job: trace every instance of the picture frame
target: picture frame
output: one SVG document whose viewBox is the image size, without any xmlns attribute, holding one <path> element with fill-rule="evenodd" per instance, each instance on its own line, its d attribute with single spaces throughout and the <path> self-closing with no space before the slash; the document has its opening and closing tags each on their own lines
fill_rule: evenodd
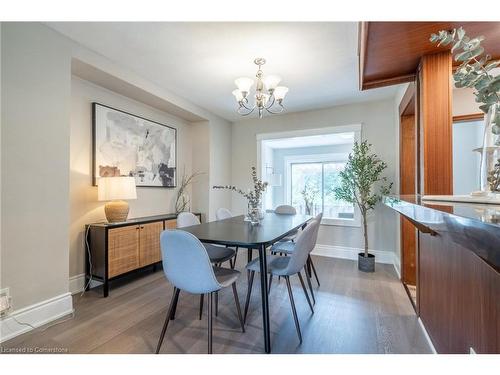
<svg viewBox="0 0 500 375">
<path fill-rule="evenodd" d="M 135 177 L 137 187 L 152 187 L 173 188 L 177 187 L 177 129 L 161 123 L 118 109 L 93 101 L 92 106 L 92 184 L 96 187 L 99 177 L 128 176 Z"/>
</svg>

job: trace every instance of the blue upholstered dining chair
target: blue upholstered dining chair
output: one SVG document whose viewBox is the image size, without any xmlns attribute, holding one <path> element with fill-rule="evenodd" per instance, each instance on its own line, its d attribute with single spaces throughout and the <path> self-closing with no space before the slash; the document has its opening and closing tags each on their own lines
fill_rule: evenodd
<svg viewBox="0 0 500 375">
<path fill-rule="evenodd" d="M 234 249 L 221 246 L 214 245 L 206 243 L 203 243 L 204 248 L 205 247 L 211 262 L 212 263 L 220 267 L 224 262 L 229 261 L 230 263 L 230 267 L 234 270 L 234 264 L 231 260 L 235 257 L 236 253 Z M 177 217 L 177 228 L 180 229 L 181 228 L 201 224 L 197 216 L 190 212 L 180 212 Z M 200 299 L 199 318 L 201 321 L 202 317 L 204 300 L 204 294 L 200 294 Z M 215 306 L 216 316 L 218 315 L 218 294 L 216 294 Z M 176 307 L 177 301 L 176 301 L 173 312 L 173 316 L 175 317 Z"/>
<path fill-rule="evenodd" d="M 233 215 L 229 209 L 225 208 L 218 208 L 216 212 L 216 220 L 218 221 L 228 219 L 233 217 Z M 232 262 L 231 266 L 234 270 L 236 263 L 238 252 L 238 246 L 235 247 L 235 251 L 234 258 L 229 262 Z M 251 252 L 251 248 L 247 251 Z"/>
<path fill-rule="evenodd" d="M 242 332 L 245 332 L 238 296 L 235 283 L 241 272 L 232 269 L 213 267 L 205 247 L 193 234 L 180 230 L 165 230 L 161 235 L 160 239 L 162 256 L 163 268 L 166 277 L 174 287 L 172 298 L 155 353 L 159 353 L 168 325 L 173 313 L 181 290 L 195 294 L 208 295 L 208 353 L 212 354 L 212 333 L 213 301 L 214 293 L 225 287 L 233 286 L 232 288 Z"/>
<path fill-rule="evenodd" d="M 233 215 L 229 209 L 225 208 L 219 208 L 216 212 L 216 221 L 223 220 L 233 217 Z M 235 267 L 238 254 L 238 246 L 236 246 L 235 249 L 235 254 L 233 259 L 232 260 L 232 268 L 234 268 Z M 253 249 L 248 248 L 247 251 L 247 260 L 249 263 L 252 259 L 252 253 Z"/>
<path fill-rule="evenodd" d="M 207 251 L 209 257 L 212 263 L 217 264 L 221 264 L 232 259 L 235 255 L 235 250 L 231 248 L 226 248 L 226 247 L 203 243 Z M 177 228 L 180 229 L 181 228 L 200 224 L 199 219 L 193 213 L 187 212 L 183 212 L 178 214 L 177 221 Z M 235 268 L 231 264 L 231 268 Z"/>
<path fill-rule="evenodd" d="M 271 254 L 282 254 L 289 255 L 293 253 L 295 249 L 295 242 L 282 240 L 275 243 L 271 248 Z M 315 304 L 315 298 L 311 282 L 312 273 L 313 271 L 318 285 L 321 286 L 319 280 L 314 264 L 310 255 L 309 255 L 307 260 L 306 267 L 306 275 L 308 284 L 313 301 Z M 318 224 L 316 228 L 315 232 L 313 236 L 313 249 L 316 244 L 319 230 L 319 224 Z M 320 224 L 322 219 L 323 213 L 320 213 L 313 219 Z M 272 281 L 272 278 L 269 280 Z"/>
<path fill-rule="evenodd" d="M 275 208 L 274 213 L 281 215 L 296 215 L 297 213 L 296 209 L 293 206 L 289 205 L 280 205 Z M 295 230 L 289 234 L 280 241 L 294 241 L 294 240 L 298 233 L 298 230 Z"/>
<path fill-rule="evenodd" d="M 300 271 L 305 267 L 309 254 L 313 247 L 314 233 L 319 222 L 313 220 L 297 236 L 295 244 L 295 251 L 288 257 L 283 257 L 274 255 L 270 255 L 267 259 L 267 263 L 268 271 L 271 276 L 280 276 L 284 278 L 286 282 L 290 301 L 296 329 L 300 343 L 302 343 L 302 337 L 299 322 L 297 316 L 295 304 L 290 282 L 290 276 L 297 275 L 300 281 L 303 290 L 312 313 L 314 313 L 313 306 L 309 297 Z M 250 270 L 250 277 L 246 299 L 244 314 L 244 323 L 246 320 L 255 272 L 259 272 L 260 269 L 258 257 L 247 265 L 247 269 Z"/>
<path fill-rule="evenodd" d="M 216 220 L 222 220 L 227 219 L 233 217 L 233 216 L 230 210 L 226 208 L 218 208 L 216 212 Z"/>
<path fill-rule="evenodd" d="M 274 212 L 278 214 L 293 215 L 295 215 L 297 212 L 295 208 L 293 206 L 289 205 L 280 205 L 275 208 Z"/>
</svg>

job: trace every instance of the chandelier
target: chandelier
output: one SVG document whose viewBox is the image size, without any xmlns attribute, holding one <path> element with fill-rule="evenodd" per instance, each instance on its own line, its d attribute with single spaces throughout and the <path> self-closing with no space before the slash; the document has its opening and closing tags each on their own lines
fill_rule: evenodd
<svg viewBox="0 0 500 375">
<path fill-rule="evenodd" d="M 267 61 L 263 58 L 255 58 L 254 63 L 259 67 L 256 76 L 257 80 L 255 89 L 254 100 L 254 104 L 249 103 L 250 90 L 254 84 L 254 80 L 248 77 L 236 78 L 235 83 L 238 88 L 232 92 L 238 103 L 239 107 L 237 111 L 241 116 L 246 116 L 257 110 L 259 119 L 263 117 L 264 110 L 271 114 L 277 114 L 283 112 L 284 108 L 282 103 L 284 98 L 288 91 L 288 87 L 278 86 L 281 80 L 280 76 L 272 75 L 264 77 L 261 67 Z"/>
</svg>

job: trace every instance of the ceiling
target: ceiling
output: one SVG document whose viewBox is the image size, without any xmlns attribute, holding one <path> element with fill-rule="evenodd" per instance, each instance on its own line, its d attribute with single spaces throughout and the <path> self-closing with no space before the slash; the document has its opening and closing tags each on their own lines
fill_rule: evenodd
<svg viewBox="0 0 500 375">
<path fill-rule="evenodd" d="M 254 77 L 257 68 L 253 63 L 254 57 L 264 57 L 267 61 L 263 68 L 264 74 L 278 74 L 283 78 L 282 85 L 288 86 L 290 90 L 284 102 L 287 112 L 310 110 L 357 102 L 393 97 L 398 87 L 390 87 L 363 92 L 359 92 L 358 75 L 357 42 L 358 23 L 354 22 L 306 23 L 190 23 L 96 22 L 50 22 L 49 26 L 84 46 L 133 71 L 144 78 L 230 121 L 240 120 L 241 116 L 235 113 L 236 105 L 232 92 L 235 87 L 234 80 L 241 76 Z"/>
<path fill-rule="evenodd" d="M 297 148 L 321 146 L 327 146 L 345 144 L 352 144 L 354 141 L 354 132 L 346 132 L 344 133 L 334 133 L 321 135 L 305 136 L 290 138 L 282 138 L 266 140 L 262 141 L 264 145 L 273 149 Z"/>
<path fill-rule="evenodd" d="M 496 59 L 500 58 L 500 22 L 363 22 L 361 34 L 361 85 L 364 90 L 404 82 L 414 81 L 418 65 L 422 56 L 451 49 L 451 45 L 438 47 L 429 41 L 430 35 L 441 30 L 451 30 L 462 26 L 471 38 L 482 35 L 486 38 L 482 44 L 486 52 Z M 461 63 L 453 61 L 456 66 Z"/>
</svg>

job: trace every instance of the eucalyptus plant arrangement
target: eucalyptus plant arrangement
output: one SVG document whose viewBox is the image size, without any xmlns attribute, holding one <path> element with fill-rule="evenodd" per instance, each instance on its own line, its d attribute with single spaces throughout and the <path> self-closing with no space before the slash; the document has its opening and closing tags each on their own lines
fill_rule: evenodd
<svg viewBox="0 0 500 375">
<path fill-rule="evenodd" d="M 185 169 L 184 170 L 179 189 L 177 192 L 175 205 L 176 213 L 177 214 L 184 212 L 189 209 L 190 200 L 186 193 L 187 188 L 193 183 L 195 178 L 205 173 L 201 172 L 197 172 L 187 175 L 186 176 Z"/>
<path fill-rule="evenodd" d="M 455 53 L 454 60 L 462 62 L 453 75 L 456 87 L 459 88 L 465 87 L 475 89 L 476 102 L 483 104 L 479 107 L 486 114 L 492 106 L 500 103 L 500 75 L 493 76 L 492 70 L 500 65 L 500 60 L 491 61 L 491 56 L 484 53 L 484 49 L 481 44 L 485 37 L 481 36 L 471 38 L 467 36 L 464 29 L 461 27 L 451 31 L 441 30 L 436 34 L 431 34 L 430 41 L 438 46 L 445 46 L 453 44 L 451 50 L 451 54 Z M 496 111 L 494 119 L 495 125 L 492 130 L 496 134 L 500 134 L 500 112 Z"/>
<path fill-rule="evenodd" d="M 351 153 L 350 153 L 344 170 L 339 173 L 340 179 L 340 184 L 333 189 L 336 199 L 345 201 L 358 207 L 362 216 L 364 240 L 364 257 L 368 258 L 367 215 L 369 211 L 374 209 L 376 205 L 381 199 L 383 195 L 388 195 L 393 184 L 387 182 L 387 178 L 382 176 L 383 171 L 387 168 L 387 164 L 383 161 L 375 154 L 371 152 L 371 145 L 366 140 L 360 143 L 355 142 Z"/>
<path fill-rule="evenodd" d="M 462 62 L 453 75 L 456 87 L 460 88 L 464 87 L 473 88 L 476 102 L 481 104 L 479 107 L 483 112 L 488 114 L 487 121 L 492 133 L 496 136 L 496 140 L 493 142 L 495 147 L 500 147 L 500 111 L 500 75 L 494 75 L 492 70 L 500 66 L 500 60 L 491 60 L 491 56 L 487 55 L 481 44 L 485 37 L 481 36 L 471 38 L 467 36 L 464 29 L 461 27 L 451 31 L 441 30 L 436 34 L 431 34 L 430 41 L 440 46 L 452 45 L 451 52 L 454 56 L 455 61 Z M 500 174 L 500 159 L 497 152 L 488 157 L 483 153 L 487 150 L 483 149 L 481 166 L 485 171 L 482 175 L 491 192 L 500 193 L 500 187 L 498 183 L 498 177 Z M 490 146 L 485 142 L 483 148 Z M 490 157 L 493 159 L 491 163 L 489 161 Z"/>
<path fill-rule="evenodd" d="M 263 193 L 264 193 L 268 186 L 268 182 L 264 182 L 257 177 L 257 172 L 255 167 L 251 167 L 251 175 L 253 183 L 253 190 L 243 191 L 243 190 L 232 185 L 227 185 L 223 186 L 217 185 L 213 186 L 213 189 L 225 189 L 229 190 L 234 191 L 243 196 L 247 199 L 249 208 L 249 216 L 252 212 L 256 213 L 260 208 Z"/>
</svg>

